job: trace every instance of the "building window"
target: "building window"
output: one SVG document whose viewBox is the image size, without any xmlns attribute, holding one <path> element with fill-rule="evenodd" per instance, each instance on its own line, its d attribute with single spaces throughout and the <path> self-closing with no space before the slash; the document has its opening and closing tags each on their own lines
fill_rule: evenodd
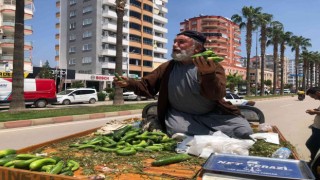
<svg viewBox="0 0 320 180">
<path fill-rule="evenodd" d="M 145 44 L 152 45 L 153 40 L 148 38 L 143 38 L 143 43 Z"/>
<path fill-rule="evenodd" d="M 143 66 L 150 67 L 152 67 L 152 61 L 143 61 Z"/>
<path fill-rule="evenodd" d="M 92 57 L 83 57 L 82 60 L 82 64 L 88 64 L 92 63 Z"/>
<path fill-rule="evenodd" d="M 147 33 L 148 34 L 152 34 L 153 29 L 145 26 L 143 28 L 143 32 Z"/>
<path fill-rule="evenodd" d="M 74 11 L 70 11 L 69 17 L 71 18 L 76 16 L 76 10 L 72 10 Z"/>
<path fill-rule="evenodd" d="M 129 27 L 132 29 L 134 29 L 140 31 L 141 31 L 141 25 L 140 25 L 136 23 L 130 23 Z"/>
<path fill-rule="evenodd" d="M 75 58 L 71 58 L 70 60 L 69 58 L 68 64 L 71 65 L 75 65 L 76 63 L 76 59 Z"/>
<path fill-rule="evenodd" d="M 139 54 L 141 54 L 141 48 L 135 47 L 129 47 L 129 52 L 133 52 Z"/>
<path fill-rule="evenodd" d="M 93 9 L 93 7 L 91 6 L 87 6 L 83 8 L 83 14 L 90 13 Z"/>
<path fill-rule="evenodd" d="M 152 50 L 144 49 L 143 50 L 143 54 L 148 56 L 152 56 Z"/>
<path fill-rule="evenodd" d="M 140 2 L 136 0 L 130 0 L 130 5 L 137 6 L 135 7 L 141 8 L 141 2 Z"/>
<path fill-rule="evenodd" d="M 71 34 L 69 37 L 69 41 L 73 41 L 76 40 L 76 35 L 75 34 Z"/>
<path fill-rule="evenodd" d="M 144 4 L 143 7 L 144 10 L 151 12 L 153 11 L 153 7 L 147 4 Z"/>
<path fill-rule="evenodd" d="M 134 59 L 130 58 L 129 60 L 129 64 L 132 65 L 141 66 L 141 60 L 137 59 Z"/>
<path fill-rule="evenodd" d="M 130 17 L 135 17 L 133 18 L 141 19 L 141 13 L 134 11 L 130 11 L 129 13 Z"/>
<path fill-rule="evenodd" d="M 77 29 L 76 28 L 76 22 L 71 22 L 69 28 L 71 30 Z"/>
<path fill-rule="evenodd" d="M 153 18 L 149 16 L 145 15 L 143 15 L 143 20 L 147 22 L 152 23 L 153 22 Z"/>
<path fill-rule="evenodd" d="M 90 51 L 92 48 L 92 44 L 84 44 L 82 50 L 85 51 Z"/>
<path fill-rule="evenodd" d="M 92 18 L 86 18 L 88 19 L 84 19 L 83 22 L 83 26 L 86 26 L 92 24 L 93 21 Z"/>
<path fill-rule="evenodd" d="M 73 46 L 69 48 L 69 53 L 75 53 L 76 52 L 76 48 L 77 47 Z"/>
<path fill-rule="evenodd" d="M 92 36 L 92 31 L 85 31 L 83 34 L 83 38 L 88 38 Z"/>
<path fill-rule="evenodd" d="M 77 1 L 78 0 L 70 0 L 69 3 L 71 5 L 75 5 Z"/>
<path fill-rule="evenodd" d="M 138 42 L 141 43 L 141 36 L 134 35 L 130 34 L 129 37 L 130 41 Z"/>
</svg>

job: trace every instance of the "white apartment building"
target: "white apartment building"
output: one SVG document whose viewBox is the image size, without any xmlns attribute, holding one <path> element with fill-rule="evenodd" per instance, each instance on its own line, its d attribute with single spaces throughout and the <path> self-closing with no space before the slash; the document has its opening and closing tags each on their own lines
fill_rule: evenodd
<svg viewBox="0 0 320 180">
<path fill-rule="evenodd" d="M 55 27 L 60 31 L 55 35 L 58 42 L 56 46 L 56 58 L 59 68 L 76 70 L 76 77 L 82 77 L 75 80 L 85 80 L 88 86 L 99 86 L 98 90 L 106 86 L 105 81 L 112 81 L 115 68 L 116 50 L 116 38 L 117 20 L 115 0 L 57 0 L 56 5 L 59 9 L 55 16 L 60 20 Z M 167 52 L 166 45 L 168 42 L 166 35 L 168 31 L 166 25 L 168 21 L 166 15 L 168 11 L 166 7 L 168 0 L 127 0 L 125 11 L 123 27 L 123 42 L 122 65 L 123 73 L 138 77 L 142 77 L 150 72 L 160 64 L 166 61 L 165 56 Z M 98 79 L 94 78 L 97 76 L 101 77 Z"/>
<path fill-rule="evenodd" d="M 16 0 L 0 0 L 0 58 L 0 77 L 9 77 L 12 75 L 13 63 L 14 39 L 15 18 L 15 14 L 16 6 L 15 7 Z M 31 57 L 30 55 L 33 48 L 32 41 L 25 41 L 24 48 L 25 51 L 24 66 L 25 73 L 32 73 L 33 69 Z M 24 16 L 25 20 L 29 20 L 33 18 L 33 14 L 34 10 L 33 0 L 25 0 L 25 8 L 24 12 L 25 12 Z M 31 35 L 33 32 L 31 25 L 24 24 L 24 35 Z"/>
</svg>

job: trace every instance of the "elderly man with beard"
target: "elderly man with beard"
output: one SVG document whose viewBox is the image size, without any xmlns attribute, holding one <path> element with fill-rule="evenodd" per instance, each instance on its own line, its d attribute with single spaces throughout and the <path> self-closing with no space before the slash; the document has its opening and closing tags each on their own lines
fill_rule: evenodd
<svg viewBox="0 0 320 180">
<path fill-rule="evenodd" d="M 174 41 L 172 55 L 173 59 L 162 64 L 152 72 L 145 76 L 140 81 L 122 77 L 122 81 L 114 77 L 114 83 L 118 86 L 134 91 L 134 94 L 151 97 L 155 95 L 159 92 L 157 113 L 160 129 L 170 135 L 177 133 L 183 133 L 187 135 L 206 135 L 214 133 L 216 131 L 221 131 L 230 137 L 239 138 L 249 138 L 249 135 L 253 133 L 248 121 L 241 116 L 239 109 L 223 99 L 226 93 L 226 76 L 223 68 L 220 64 L 213 61 L 208 61 L 202 57 L 192 58 L 192 55 L 205 51 L 204 45 L 206 41 L 206 37 L 201 33 L 194 31 L 183 31 L 177 35 Z"/>
</svg>

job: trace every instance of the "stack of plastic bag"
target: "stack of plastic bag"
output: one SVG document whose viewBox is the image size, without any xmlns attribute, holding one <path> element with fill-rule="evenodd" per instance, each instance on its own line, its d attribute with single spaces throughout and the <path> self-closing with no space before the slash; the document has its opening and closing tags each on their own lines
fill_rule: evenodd
<svg viewBox="0 0 320 180">
<path fill-rule="evenodd" d="M 186 153 L 190 154 L 204 158 L 208 158 L 209 157 L 211 153 L 221 153 L 230 154 L 245 155 L 249 155 L 249 150 L 255 142 L 251 140 L 247 140 L 231 138 L 224 134 L 220 131 L 218 131 L 211 135 L 201 135 L 189 136 L 183 140 L 180 144 L 178 144 L 176 151 L 179 153 Z"/>
</svg>

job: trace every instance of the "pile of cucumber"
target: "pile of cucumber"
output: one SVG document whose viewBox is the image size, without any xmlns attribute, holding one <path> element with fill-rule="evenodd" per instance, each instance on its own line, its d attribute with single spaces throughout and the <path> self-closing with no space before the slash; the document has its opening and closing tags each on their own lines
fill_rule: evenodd
<svg viewBox="0 0 320 180">
<path fill-rule="evenodd" d="M 134 155 L 140 151 L 161 151 L 165 150 L 172 151 L 174 150 L 177 144 L 176 140 L 170 138 L 164 133 L 159 131 L 155 132 L 144 131 L 140 128 L 133 127 L 132 125 L 126 125 L 126 126 L 109 134 L 105 135 L 99 134 L 95 134 L 94 136 L 74 144 L 68 146 L 72 148 L 76 148 L 80 150 L 89 148 L 94 150 L 112 153 L 116 153 L 117 155 L 124 156 Z"/>
<path fill-rule="evenodd" d="M 199 57 L 203 57 L 207 59 L 208 60 L 212 60 L 218 63 L 219 62 L 223 61 L 224 59 L 224 58 L 219 56 L 216 54 L 211 50 L 206 50 L 206 51 L 193 55 L 192 58 Z"/>
<path fill-rule="evenodd" d="M 45 157 L 39 156 L 32 154 L 17 154 L 15 149 L 4 149 L 0 151 L 0 166 L 12 168 L 23 169 L 34 171 L 46 172 L 52 174 L 57 174 L 62 175 L 73 176 L 73 172 L 77 170 L 80 166 L 79 163 L 73 160 L 62 160 L 61 158 L 57 157 Z"/>
</svg>

